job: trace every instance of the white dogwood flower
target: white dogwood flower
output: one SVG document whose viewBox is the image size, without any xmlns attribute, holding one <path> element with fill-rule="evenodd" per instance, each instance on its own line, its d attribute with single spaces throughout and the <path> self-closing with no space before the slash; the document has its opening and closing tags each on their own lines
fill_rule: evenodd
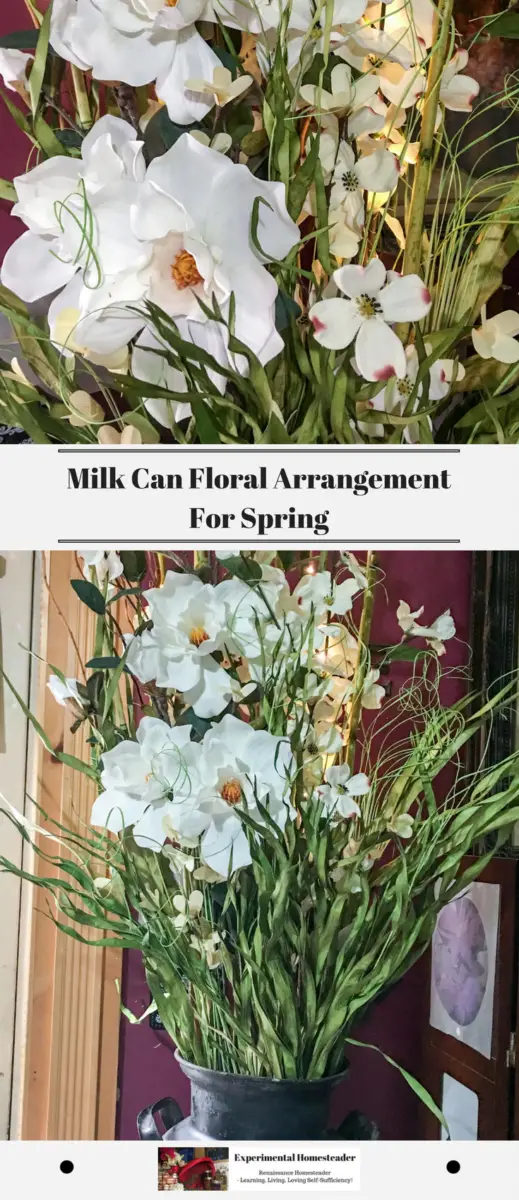
<svg viewBox="0 0 519 1200">
<path fill-rule="evenodd" d="M 396 156 L 382 146 L 372 152 L 357 159 L 349 142 L 342 141 L 339 145 L 335 165 L 333 171 L 330 204 L 331 209 L 342 208 L 347 225 L 355 232 L 361 232 L 364 224 L 365 210 L 363 193 L 391 192 L 396 186 L 399 176 L 399 165 Z"/>
<path fill-rule="evenodd" d="M 406 68 L 423 61 L 434 41 L 435 17 L 435 8 L 431 0 L 391 0 L 384 8 L 384 16 L 383 29 L 374 24 L 362 24 L 352 32 L 351 38 L 355 45 L 374 58 L 394 61 Z"/>
<path fill-rule="evenodd" d="M 359 773 L 352 776 L 350 768 L 347 764 L 332 766 L 326 771 L 324 783 L 317 788 L 317 793 L 329 816 L 336 819 L 344 819 L 360 815 L 360 809 L 355 798 L 368 794 L 371 786 L 367 777 L 364 773 Z"/>
<path fill-rule="evenodd" d="M 339 63 L 332 70 L 330 79 L 331 91 L 325 89 L 312 84 L 304 85 L 300 90 L 301 99 L 308 105 L 320 112 L 329 113 L 339 113 L 356 112 L 370 102 L 378 90 L 378 79 L 373 73 L 355 80 L 351 69 L 347 63 Z"/>
<path fill-rule="evenodd" d="M 334 298 L 318 301 L 310 310 L 309 314 L 317 341 L 329 349 L 344 349 L 355 340 L 355 355 L 358 368 L 363 378 L 370 381 L 387 380 L 393 376 L 405 378 L 408 363 L 401 340 L 390 327 L 390 323 L 402 321 L 420 321 L 428 313 L 431 303 L 430 293 L 417 275 L 395 276 L 392 272 L 388 283 L 386 269 L 380 259 L 376 257 L 365 267 L 350 265 L 340 268 L 334 272 L 333 278 L 339 289 L 348 299 Z"/>
<path fill-rule="evenodd" d="M 472 329 L 472 341 L 477 354 L 484 359 L 493 359 L 504 364 L 511 364 L 519 362 L 519 343 L 516 339 L 519 332 L 519 313 L 513 310 L 507 310 L 489 318 L 483 317 L 481 327 Z"/>
<path fill-rule="evenodd" d="M 413 415 L 418 409 L 423 392 L 423 384 L 416 385 L 420 364 L 418 355 L 415 345 L 405 347 L 406 365 L 406 373 L 403 378 L 391 377 L 384 388 L 368 401 L 369 410 L 396 414 L 402 417 L 408 407 L 410 398 L 416 390 L 412 406 Z M 462 380 L 465 375 L 465 368 L 459 361 L 452 359 L 436 359 L 429 369 L 428 401 L 434 402 L 443 399 L 448 395 L 454 380 Z M 361 432 L 368 432 L 374 437 L 384 437 L 384 425 L 378 423 L 358 421 Z M 413 424 L 410 413 L 410 421 L 404 432 L 405 439 L 412 442 L 418 439 L 416 422 Z M 426 342 L 425 347 L 427 354 L 431 354 L 432 346 Z"/>
<path fill-rule="evenodd" d="M 250 863 L 249 837 L 240 814 L 246 813 L 259 825 L 265 824 L 257 802 L 267 808 L 272 818 L 282 830 L 289 816 L 296 816 L 290 801 L 290 786 L 295 767 L 288 740 L 276 737 L 264 730 L 257 731 L 245 722 L 228 715 L 204 735 L 202 743 L 195 743 L 197 782 L 187 800 L 179 803 L 175 822 L 180 834 L 191 837 L 200 836 L 200 854 L 204 863 L 224 877 Z"/>
<path fill-rule="evenodd" d="M 322 571 L 315 574 L 304 574 L 295 586 L 293 593 L 293 599 L 300 612 L 307 616 L 314 612 L 317 622 L 324 619 L 327 613 L 342 616 L 351 610 L 354 597 L 359 593 L 359 584 L 355 578 L 346 579 L 339 583 L 332 579 L 330 571 Z"/>
<path fill-rule="evenodd" d="M 426 86 L 426 77 L 423 71 L 414 67 L 406 69 L 398 63 L 390 62 L 385 64 L 379 69 L 378 76 L 379 86 L 386 100 L 396 108 L 405 110 L 416 104 L 424 94 Z"/>
<path fill-rule="evenodd" d="M 94 803 L 91 818 L 92 825 L 105 827 L 114 834 L 132 827 L 134 839 L 138 844 L 158 852 L 168 835 L 168 826 L 184 802 L 189 802 L 189 797 L 196 780 L 196 744 L 191 741 L 191 725 L 171 727 L 165 722 L 151 717 L 145 717 L 140 721 L 135 741 L 123 741 L 103 755 L 101 780 L 104 790 Z"/>
<path fill-rule="evenodd" d="M 423 626 L 419 624 L 417 619 L 421 617 L 424 611 L 424 605 L 413 613 L 408 602 L 400 601 L 396 614 L 399 625 L 405 634 L 409 637 L 423 637 L 435 652 L 439 655 L 445 654 L 445 642 L 455 636 L 456 630 L 455 624 L 449 609 L 442 614 L 429 626 Z"/>
<path fill-rule="evenodd" d="M 221 65 L 215 67 L 211 79 L 187 79 L 185 85 L 188 90 L 206 95 L 212 96 L 217 106 L 223 107 L 246 92 L 254 82 L 252 76 L 245 74 L 238 75 L 234 80 L 231 71 Z"/>
<path fill-rule="evenodd" d="M 60 56 L 84 69 L 91 69 L 94 79 L 110 81 L 115 79 L 136 87 L 155 82 L 158 98 L 167 104 L 170 119 L 182 125 L 201 120 L 213 106 L 214 98 L 191 92 L 186 87 L 186 81 L 193 76 L 212 77 L 213 70 L 220 65 L 218 58 L 196 29 L 196 22 L 202 16 L 206 0 L 54 0 L 51 28 L 51 45 Z"/>
<path fill-rule="evenodd" d="M 444 69 L 441 80 L 439 98 L 446 108 L 452 111 L 467 112 L 472 111 L 472 103 L 479 93 L 480 88 L 478 82 L 470 76 L 461 74 L 468 64 L 469 58 L 468 52 L 463 49 L 459 49 Z"/>
<path fill-rule="evenodd" d="M 211 717 L 219 714 L 226 708 L 231 698 L 241 692 L 240 686 L 213 657 L 214 652 L 223 649 L 227 633 L 226 610 L 213 585 L 203 583 L 196 577 L 168 571 L 163 586 L 143 592 L 148 604 L 147 614 L 153 622 L 153 628 L 138 635 L 127 638 L 128 653 L 127 664 L 130 671 L 144 684 L 154 681 L 160 687 L 174 688 L 183 693 L 186 703 L 191 704 L 199 717 Z"/>
<path fill-rule="evenodd" d="M 413 833 L 414 818 L 408 813 L 398 814 L 387 826 L 387 829 L 403 839 L 409 839 Z"/>
</svg>

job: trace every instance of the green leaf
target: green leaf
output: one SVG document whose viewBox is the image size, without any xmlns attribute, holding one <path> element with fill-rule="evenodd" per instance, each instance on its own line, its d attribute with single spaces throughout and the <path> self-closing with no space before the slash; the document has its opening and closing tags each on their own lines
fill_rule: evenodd
<svg viewBox="0 0 519 1200">
<path fill-rule="evenodd" d="M 100 657 L 93 658 L 86 663 L 87 669 L 103 670 L 117 667 L 120 662 L 120 658 L 116 656 L 106 656 Z"/>
<path fill-rule="evenodd" d="M 40 28 L 34 60 L 28 82 L 32 113 L 35 118 L 38 109 L 45 73 L 48 55 L 52 8 L 52 4 L 50 4 L 45 14 Z"/>
<path fill-rule="evenodd" d="M 319 137 L 315 136 L 313 140 L 309 153 L 290 184 L 287 199 L 287 209 L 293 220 L 297 220 L 300 214 L 309 189 L 314 179 L 318 160 L 319 146 Z"/>
<path fill-rule="evenodd" d="M 0 200 L 2 200 L 15 203 L 17 199 L 17 194 L 13 183 L 4 179 L 0 179 Z"/>
<path fill-rule="evenodd" d="M 25 30 L 9 33 L 0 37 L 0 47 L 6 49 L 15 49 L 23 51 L 35 51 L 37 46 L 39 30 Z"/>
<path fill-rule="evenodd" d="M 197 398 L 191 398 L 191 405 L 200 442 L 204 444 L 220 444 L 221 440 L 214 417 L 209 407 L 201 397 Z"/>
<path fill-rule="evenodd" d="M 515 12 L 505 12 L 492 16 L 487 16 L 483 22 L 483 28 L 487 33 L 494 37 L 515 39 L 519 37 L 519 13 Z"/>
<path fill-rule="evenodd" d="M 125 578 L 132 582 L 139 582 L 144 578 L 147 568 L 147 563 L 145 551 L 121 551 L 120 555 L 123 565 Z"/>
<path fill-rule="evenodd" d="M 372 1050 L 381 1055 L 387 1062 L 398 1070 L 413 1091 L 439 1121 L 449 1135 L 449 1128 L 445 1118 L 441 1110 L 436 1104 L 432 1097 L 425 1087 L 416 1080 L 412 1075 L 378 1047 L 372 1044 L 367 1044 L 347 1036 L 346 1041 L 356 1046 Z"/>
<path fill-rule="evenodd" d="M 225 124 L 226 130 L 233 139 L 233 143 L 241 143 L 246 136 L 252 133 L 254 122 L 254 117 L 251 107 L 245 102 L 228 106 L 225 111 Z"/>
<path fill-rule="evenodd" d="M 148 444 L 156 444 L 160 442 L 160 434 L 156 428 L 148 418 L 141 413 L 136 412 L 132 412 L 121 417 L 122 422 L 127 426 L 135 427 L 141 435 L 143 443 Z"/>
<path fill-rule="evenodd" d="M 258 581 L 262 578 L 262 572 L 260 564 L 254 560 L 241 555 L 233 555 L 224 559 L 223 564 L 226 570 L 232 575 L 246 582 L 251 583 Z"/>
<path fill-rule="evenodd" d="M 81 602 L 98 615 L 104 615 L 106 610 L 105 600 L 97 586 L 88 580 L 72 580 L 71 585 Z"/>
<path fill-rule="evenodd" d="M 63 156 L 64 150 L 56 134 L 40 113 L 37 113 L 34 122 L 34 136 L 37 143 L 43 151 L 49 158 Z M 73 153 L 78 154 L 79 150 Z"/>
<path fill-rule="evenodd" d="M 99 772 L 95 769 L 76 757 L 60 751 L 55 751 L 55 756 L 59 761 L 91 779 L 97 783 L 99 780 Z"/>
</svg>

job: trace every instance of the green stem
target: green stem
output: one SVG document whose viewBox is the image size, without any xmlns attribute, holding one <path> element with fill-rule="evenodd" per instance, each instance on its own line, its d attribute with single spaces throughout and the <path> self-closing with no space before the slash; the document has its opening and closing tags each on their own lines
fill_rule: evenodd
<svg viewBox="0 0 519 1200">
<path fill-rule="evenodd" d="M 421 265 L 422 243 L 425 209 L 430 186 L 436 122 L 438 110 L 441 79 L 443 71 L 451 51 L 451 24 L 454 0 L 439 0 L 435 30 L 435 44 L 430 57 L 422 120 L 418 160 L 415 168 L 411 201 L 407 228 L 403 270 L 404 274 L 418 273 Z"/>
<path fill-rule="evenodd" d="M 354 692 L 347 729 L 345 734 L 346 756 L 346 761 L 352 771 L 354 766 L 358 728 L 362 710 L 362 697 L 364 684 L 370 659 L 369 644 L 374 604 L 374 590 L 377 578 L 377 555 L 373 552 L 369 552 L 366 563 L 367 586 L 364 595 L 363 608 L 359 628 L 359 635 L 358 639 L 359 653 L 354 682 Z"/>
<path fill-rule="evenodd" d="M 476 319 L 484 303 L 501 287 L 504 268 L 517 251 L 518 246 L 519 200 L 519 179 L 515 179 L 496 210 L 493 221 L 487 224 L 472 256 L 463 277 L 463 287 L 458 291 L 459 299 L 453 315 L 454 323 L 465 319 L 470 326 Z"/>
<path fill-rule="evenodd" d="M 71 67 L 72 78 L 76 102 L 77 114 L 79 122 L 84 129 L 90 129 L 93 123 L 88 92 L 84 74 L 78 67 L 72 64 Z"/>
</svg>

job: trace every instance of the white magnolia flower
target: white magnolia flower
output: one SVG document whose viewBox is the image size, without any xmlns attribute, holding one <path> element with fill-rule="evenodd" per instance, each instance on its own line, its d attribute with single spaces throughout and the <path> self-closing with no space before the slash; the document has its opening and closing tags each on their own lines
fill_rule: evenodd
<svg viewBox="0 0 519 1200">
<path fill-rule="evenodd" d="M 186 81 L 193 76 L 211 77 L 220 60 L 197 31 L 195 22 L 202 17 L 206 0 L 55 0 L 51 26 L 51 45 L 61 57 L 85 69 L 92 69 L 93 77 L 99 80 L 121 80 L 132 86 L 138 87 L 154 82 L 158 98 L 166 103 L 171 119 L 180 124 L 188 124 L 202 119 L 213 105 L 214 100 L 186 90 Z"/>
<path fill-rule="evenodd" d="M 28 68 L 34 56 L 16 49 L 5 49 L 0 47 L 0 75 L 7 89 L 23 94 L 26 92 L 28 80 Z"/>
<path fill-rule="evenodd" d="M 60 706 L 65 707 L 70 703 L 72 708 L 84 709 L 84 701 L 80 696 L 78 690 L 78 681 L 73 678 L 62 679 L 55 674 L 52 674 L 47 682 L 47 686 L 54 698 Z"/>
<path fill-rule="evenodd" d="M 472 103 L 480 91 L 479 83 L 470 76 L 460 74 L 468 66 L 469 56 L 467 50 L 459 49 L 443 71 L 440 88 L 439 98 L 446 108 L 452 111 L 468 112 L 472 111 Z"/>
<path fill-rule="evenodd" d="M 59 290 L 59 297 L 50 305 L 49 320 L 53 340 L 59 341 L 55 327 L 60 315 L 69 331 L 76 327 L 82 316 L 100 310 L 103 288 L 109 294 L 117 275 L 140 270 L 150 261 L 151 251 L 131 230 L 131 210 L 145 173 L 142 143 L 138 142 L 134 131 L 125 121 L 105 115 L 83 140 L 81 158 L 58 156 L 45 160 L 26 174 L 14 179 L 18 200 L 12 210 L 27 226 L 29 230 L 15 241 L 5 256 L 1 273 L 1 282 L 29 304 Z M 124 338 L 107 349 L 111 353 L 125 344 Z M 133 319 L 133 334 L 144 323 Z M 125 298 L 138 300 L 140 296 L 127 293 Z"/>
<path fill-rule="evenodd" d="M 507 310 L 488 319 L 484 315 L 480 327 L 472 330 L 472 339 L 475 350 L 484 359 L 492 358 L 504 364 L 511 364 L 519 362 L 519 342 L 515 339 L 519 333 L 519 313 L 513 310 Z"/>
<path fill-rule="evenodd" d="M 355 340 L 355 355 L 358 368 L 364 379 L 372 381 L 387 380 L 394 376 L 405 378 L 407 366 L 404 348 L 398 336 L 390 327 L 390 323 L 402 321 L 420 321 L 430 310 L 431 296 L 423 283 L 416 274 L 396 278 L 392 273 L 388 283 L 386 269 L 380 259 L 376 257 L 365 267 L 347 265 L 334 272 L 333 278 L 339 289 L 349 299 L 333 298 L 319 301 L 311 309 L 309 314 L 317 341 L 329 349 L 344 349 Z"/>
<path fill-rule="evenodd" d="M 382 146 L 356 160 L 354 152 L 349 143 L 342 141 L 338 148 L 337 158 L 333 172 L 333 179 L 330 203 L 332 209 L 342 207 L 348 225 L 356 232 L 361 232 L 364 224 L 365 213 L 363 192 L 391 192 L 396 186 L 399 176 L 399 165 L 394 155 Z"/>
<path fill-rule="evenodd" d="M 241 693 L 240 686 L 213 657 L 213 653 L 224 648 L 227 632 L 226 609 L 215 588 L 191 575 L 167 572 L 163 587 L 146 591 L 144 595 L 148 603 L 147 615 L 153 622 L 153 628 L 126 640 L 129 648 L 127 663 L 129 670 L 144 684 L 154 681 L 160 687 L 174 688 L 183 693 L 186 703 L 191 704 L 199 717 L 210 717 L 220 714 L 227 706 L 232 697 Z"/>
<path fill-rule="evenodd" d="M 380 670 L 371 667 L 366 674 L 363 684 L 361 703 L 363 707 L 369 710 L 377 710 L 381 708 L 382 702 L 385 696 L 385 690 L 383 686 L 378 683 L 380 676 Z"/>
<path fill-rule="evenodd" d="M 214 68 L 211 80 L 201 79 L 186 79 L 185 87 L 191 91 L 212 96 L 217 106 L 222 107 L 241 96 L 254 82 L 252 76 L 245 74 L 238 75 L 233 81 L 231 71 L 220 64 Z"/>
<path fill-rule="evenodd" d="M 185 317 L 204 326 L 203 346 L 211 350 L 216 333 L 223 346 L 222 327 L 207 319 L 198 302 L 199 298 L 210 307 L 213 295 L 226 314 L 232 293 L 236 301 L 235 333 L 264 363 L 280 351 L 283 343 L 275 328 L 274 311 L 278 285 L 263 266 L 269 259 L 282 260 L 299 240 L 299 228 L 290 220 L 286 209 L 284 184 L 260 181 L 243 165 L 237 165 L 185 133 L 166 154 L 152 161 L 132 211 L 132 234 L 150 249 L 147 267 L 126 275 L 117 289 L 99 287 L 94 300 L 98 308 L 111 303 L 120 304 L 113 319 L 97 320 L 95 349 L 106 351 L 130 340 L 135 331 L 135 316 L 123 307 L 132 301 L 146 299 L 158 305 L 173 319 Z M 257 235 L 263 254 L 256 249 L 251 239 L 251 220 L 256 200 L 265 201 L 259 205 Z"/>
<path fill-rule="evenodd" d="M 343 819 L 360 815 L 360 809 L 354 798 L 366 795 L 370 789 L 369 780 L 363 772 L 352 776 L 350 768 L 346 763 L 340 766 L 332 766 L 326 771 L 325 782 L 317 790 L 318 795 L 325 807 L 329 816 Z"/>
<path fill-rule="evenodd" d="M 368 407 L 375 411 L 404 415 L 411 396 L 414 392 L 420 365 L 418 354 L 414 345 L 410 345 L 405 348 L 406 364 L 406 375 L 402 378 L 392 377 L 384 388 L 368 401 Z M 465 369 L 459 361 L 452 359 L 438 359 L 430 366 L 428 400 L 432 402 L 442 400 L 448 395 L 454 380 L 462 380 L 465 375 Z M 379 437 L 384 437 L 384 425 L 371 422 L 359 422 L 360 431 Z M 407 441 L 419 440 L 415 424 L 410 418 L 410 425 L 405 427 L 404 435 Z M 413 414 L 418 409 L 423 392 L 423 384 L 419 384 L 412 406 Z M 427 342 L 425 346 L 427 354 L 431 354 L 432 346 Z"/>
<path fill-rule="evenodd" d="M 171 728 L 167 723 L 156 718 L 146 717 L 141 720 L 135 741 L 124 741 L 103 755 L 102 785 L 104 789 L 94 804 L 91 817 L 92 825 L 103 826 L 115 834 L 133 826 L 133 835 L 136 843 L 158 852 L 168 835 L 168 826 L 182 807 L 182 802 L 188 803 L 191 790 L 196 785 L 196 744 L 191 741 L 191 726 L 185 725 Z"/>
<path fill-rule="evenodd" d="M 179 804 L 179 813 L 174 817 L 180 834 L 201 837 L 200 854 L 203 862 L 224 877 L 251 862 L 248 836 L 240 814 L 247 813 L 259 825 L 265 824 L 257 802 L 268 808 L 271 817 L 282 830 L 288 817 L 296 816 L 290 802 L 290 782 L 293 777 L 295 766 L 288 740 L 258 730 L 228 714 L 205 735 L 202 742 L 195 744 L 197 781 L 188 800 Z"/>
<path fill-rule="evenodd" d="M 293 598 L 300 612 L 307 616 L 314 612 L 317 621 L 324 619 L 326 613 L 334 614 L 342 616 L 351 610 L 354 597 L 359 593 L 359 586 L 356 578 L 350 578 L 338 583 L 332 579 L 330 571 L 322 571 L 315 574 L 304 574 L 295 587 L 293 593 Z"/>
<path fill-rule="evenodd" d="M 94 550 L 96 551 L 80 551 L 79 556 L 83 561 L 83 575 L 89 580 L 93 571 L 98 585 L 102 590 L 107 582 L 115 581 L 123 575 L 124 569 L 122 561 L 116 551 Z"/>
<path fill-rule="evenodd" d="M 416 621 L 424 613 L 424 605 L 412 613 L 408 602 L 400 601 L 396 614 L 399 625 L 406 635 L 410 637 L 424 637 L 429 645 L 435 650 L 438 655 L 445 653 L 444 642 L 455 636 L 456 630 L 455 624 L 449 608 L 429 626 L 422 626 Z"/>
<path fill-rule="evenodd" d="M 277 627 L 278 638 L 283 632 L 283 615 L 290 602 L 290 593 L 283 571 L 263 566 L 261 588 L 252 587 L 247 583 L 235 577 L 222 581 L 216 588 L 216 595 L 225 607 L 227 631 L 226 648 L 233 653 L 246 658 L 251 664 L 259 660 L 268 662 L 269 651 Z"/>
</svg>

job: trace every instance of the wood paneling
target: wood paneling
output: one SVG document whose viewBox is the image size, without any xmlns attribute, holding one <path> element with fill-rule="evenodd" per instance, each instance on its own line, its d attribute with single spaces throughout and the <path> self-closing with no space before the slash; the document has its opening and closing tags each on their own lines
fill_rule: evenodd
<svg viewBox="0 0 519 1200">
<path fill-rule="evenodd" d="M 60 933 L 49 918 L 46 894 L 35 890 L 23 1130 L 24 1139 L 110 1139 L 114 1137 L 118 1058 L 119 1002 L 115 983 L 121 974 L 121 954 L 115 950 L 96 950 Z M 48 584 L 43 621 L 42 657 L 68 675 L 81 678 L 79 661 L 86 662 L 92 653 L 95 616 L 77 599 L 69 580 L 78 574 L 73 553 L 55 551 L 45 556 L 44 574 Z M 38 800 L 50 817 L 73 829 L 88 825 L 95 792 L 92 784 L 85 776 L 71 770 L 40 748 Z M 56 703 L 47 688 L 42 696 L 39 717 L 54 746 L 78 757 L 89 757 L 83 730 L 70 735 L 71 714 Z"/>
</svg>

